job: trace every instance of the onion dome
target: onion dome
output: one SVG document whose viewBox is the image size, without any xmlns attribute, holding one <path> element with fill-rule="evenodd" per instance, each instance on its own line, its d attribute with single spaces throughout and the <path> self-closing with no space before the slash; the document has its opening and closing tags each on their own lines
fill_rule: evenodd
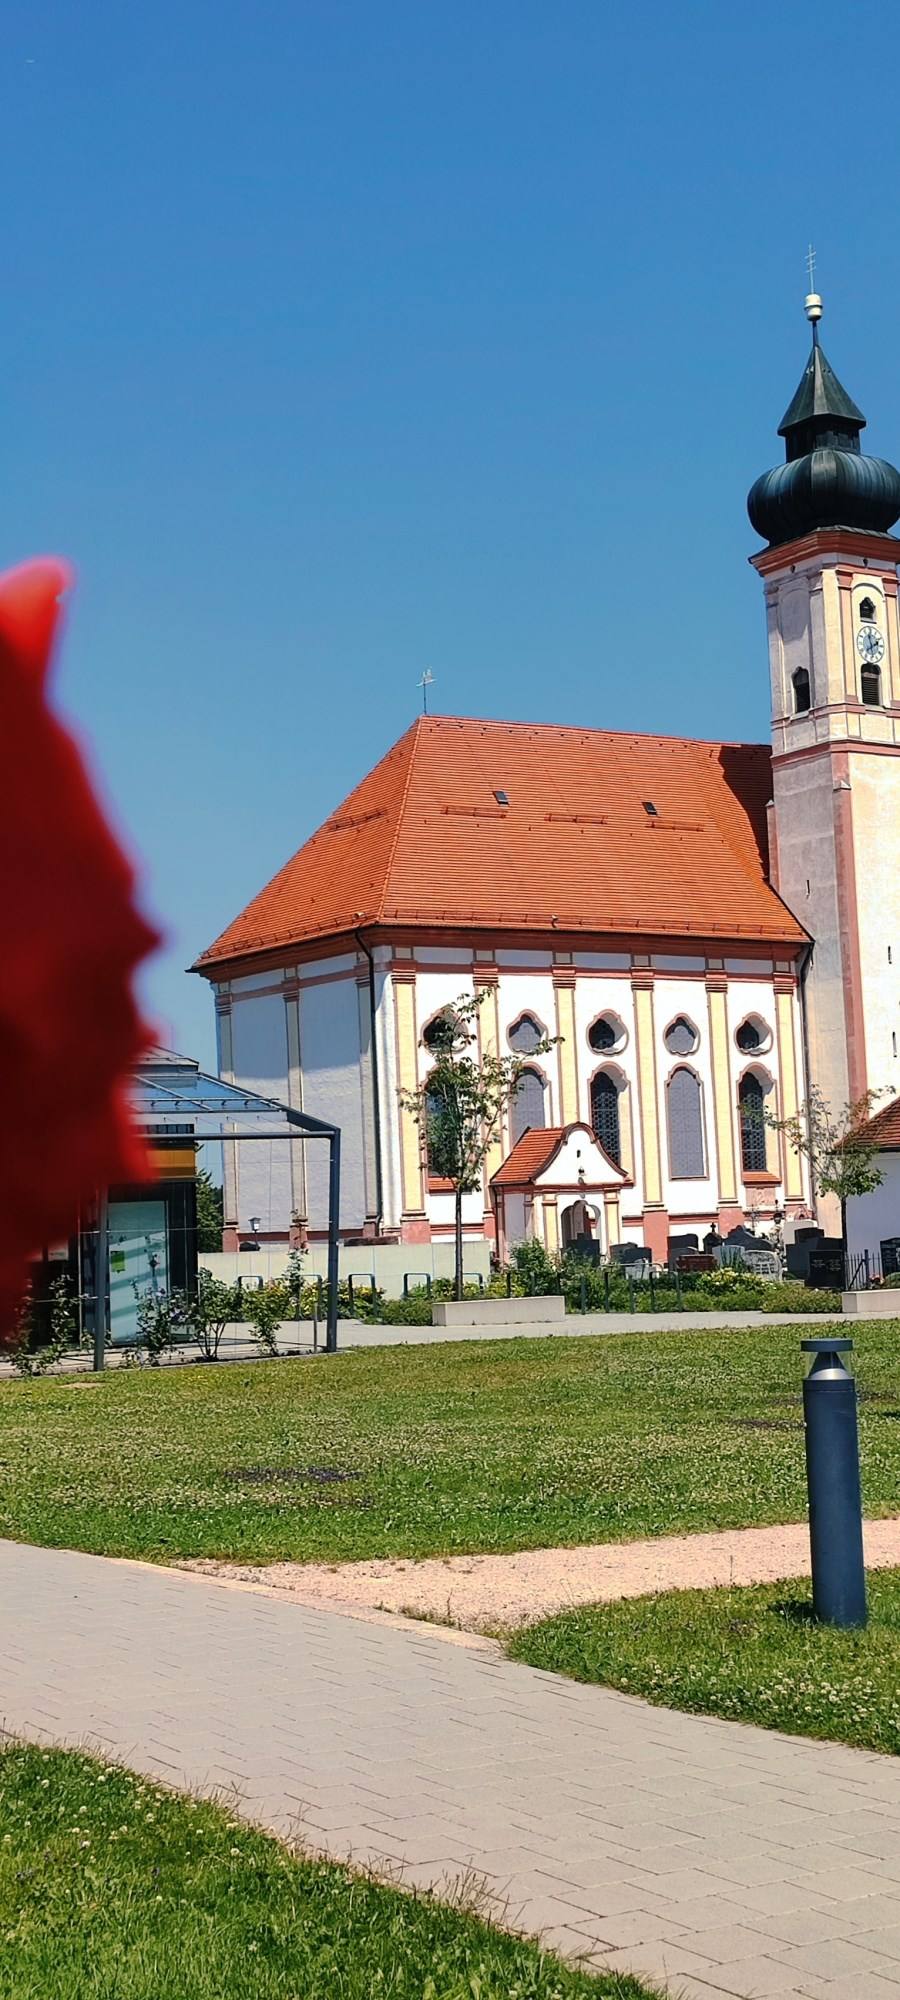
<svg viewBox="0 0 900 2000">
<path fill-rule="evenodd" d="M 866 419 L 837 379 L 818 342 L 818 322 L 822 312 L 821 298 L 812 292 L 805 302 L 813 330 L 813 349 L 800 383 L 778 430 L 785 440 L 785 463 L 760 476 L 751 488 L 747 504 L 752 527 L 774 547 L 819 529 L 837 527 L 880 533 L 887 532 L 900 516 L 900 472 L 888 462 L 862 455 L 859 438 Z"/>
</svg>

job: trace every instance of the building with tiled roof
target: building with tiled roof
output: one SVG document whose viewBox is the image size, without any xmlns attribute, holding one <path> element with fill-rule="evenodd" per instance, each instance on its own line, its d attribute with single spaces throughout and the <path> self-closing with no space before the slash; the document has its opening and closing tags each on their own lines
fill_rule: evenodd
<svg viewBox="0 0 900 2000">
<path fill-rule="evenodd" d="M 509 1247 L 512 1212 L 525 1235 L 538 1228 L 550 1248 L 592 1231 L 605 1250 L 626 1239 L 665 1257 L 669 1237 L 804 1211 L 811 1199 L 803 1162 L 773 1123 L 796 1114 L 813 1080 L 835 1104 L 884 1083 L 896 1054 L 900 936 L 900 879 L 878 835 L 900 806 L 900 638 L 897 573 L 900 544 L 886 531 L 900 509 L 900 474 L 859 451 L 863 417 L 822 356 L 813 298 L 814 354 L 782 425 L 787 463 L 755 483 L 750 517 L 769 545 L 751 560 L 765 581 L 773 708 L 773 748 L 527 723 L 421 716 L 195 963 L 216 990 L 221 1073 L 341 1125 L 344 1234 L 425 1244 L 453 1231 L 453 1194 L 430 1173 L 421 1134 L 403 1099 L 429 1075 L 429 1027 L 462 994 L 482 993 L 478 1030 L 486 1046 L 524 1058 L 527 1070 L 496 1135 L 479 1193 L 465 1198 L 465 1231 Z M 252 1216 L 271 1241 L 323 1232 L 325 1197 L 298 1145 L 262 1167 L 252 1148 L 226 1164 L 227 1243 L 245 1240 Z M 549 1170 L 543 1140 L 578 1130 L 595 1137 L 590 1188 L 543 1187 L 538 1201 L 511 1183 L 532 1146 L 538 1179 Z"/>
</svg>

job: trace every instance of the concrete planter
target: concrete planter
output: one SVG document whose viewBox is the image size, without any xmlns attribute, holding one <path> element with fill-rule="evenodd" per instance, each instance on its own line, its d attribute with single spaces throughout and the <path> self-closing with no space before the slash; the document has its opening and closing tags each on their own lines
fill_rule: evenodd
<svg viewBox="0 0 900 2000">
<path fill-rule="evenodd" d="M 887 1317 L 900 1318 L 900 1288 L 877 1289 L 842 1293 L 842 1310 L 844 1315 L 869 1318 Z"/>
<path fill-rule="evenodd" d="M 522 1298 L 477 1299 L 460 1301 L 435 1301 L 432 1308 L 432 1325 L 443 1327 L 476 1326 L 483 1327 L 556 1322 L 564 1320 L 566 1315 L 564 1296 L 557 1294 Z"/>
</svg>

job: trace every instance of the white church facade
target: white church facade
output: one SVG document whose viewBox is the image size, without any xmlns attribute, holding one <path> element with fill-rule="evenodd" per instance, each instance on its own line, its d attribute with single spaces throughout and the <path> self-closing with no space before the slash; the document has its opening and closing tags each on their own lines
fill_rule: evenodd
<svg viewBox="0 0 900 2000">
<path fill-rule="evenodd" d="M 898 620 L 900 473 L 859 450 L 864 420 L 826 363 L 816 336 L 820 302 L 812 297 L 813 353 L 782 425 L 787 461 L 751 489 L 750 518 L 767 545 L 753 558 L 767 595 L 773 747 L 422 716 L 195 965 L 215 989 L 221 1075 L 341 1125 L 343 1235 L 422 1245 L 453 1234 L 453 1193 L 430 1173 L 420 1133 L 400 1095 L 428 1080 L 430 1027 L 461 994 L 480 993 L 479 1033 L 486 1047 L 518 1054 L 528 1066 L 486 1162 L 483 1188 L 465 1199 L 464 1229 L 506 1256 L 513 1241 L 538 1233 L 551 1251 L 587 1230 L 605 1250 L 630 1240 L 664 1260 L 671 1236 L 814 1211 L 803 1161 L 769 1120 L 794 1116 L 815 1085 L 834 1108 L 900 1081 L 900 868 L 900 628 Z M 301 1142 L 278 1149 L 233 1148 L 225 1163 L 225 1248 L 257 1235 L 276 1245 L 324 1236 L 327 1192 Z"/>
</svg>

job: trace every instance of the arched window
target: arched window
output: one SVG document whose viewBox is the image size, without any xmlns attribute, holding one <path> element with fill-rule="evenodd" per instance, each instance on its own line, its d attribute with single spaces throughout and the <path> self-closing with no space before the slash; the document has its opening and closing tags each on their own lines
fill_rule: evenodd
<svg viewBox="0 0 900 2000">
<path fill-rule="evenodd" d="M 619 1092 L 613 1077 L 606 1072 L 601 1071 L 591 1081 L 591 1123 L 594 1134 L 608 1156 L 617 1166 L 621 1166 L 621 1137 L 619 1099 Z"/>
<path fill-rule="evenodd" d="M 800 667 L 793 675 L 794 701 L 795 713 L 804 713 L 809 711 L 811 706 L 811 695 L 810 678 L 808 670 Z"/>
<path fill-rule="evenodd" d="M 531 1054 L 544 1038 L 543 1031 L 534 1016 L 525 1012 L 509 1030 L 508 1039 L 511 1049 L 518 1054 Z"/>
<path fill-rule="evenodd" d="M 447 1106 L 444 1093 L 439 1089 L 429 1089 L 426 1098 L 427 1125 L 426 1130 L 426 1152 L 428 1173 L 431 1177 L 452 1179 L 455 1175 L 458 1165 L 455 1135 L 452 1123 L 445 1115 Z"/>
<path fill-rule="evenodd" d="M 462 1025 L 451 1006 L 442 1009 L 424 1028 L 421 1039 L 424 1046 L 434 1055 L 446 1052 L 462 1042 L 465 1038 Z"/>
<path fill-rule="evenodd" d="M 696 1074 L 688 1067 L 679 1067 L 672 1072 L 667 1085 L 667 1099 L 670 1169 L 673 1179 L 702 1178 L 705 1173 L 705 1162 L 701 1086 Z"/>
<path fill-rule="evenodd" d="M 765 1173 L 767 1166 L 766 1128 L 763 1117 L 763 1111 L 765 1094 L 762 1082 L 751 1072 L 742 1078 L 739 1089 L 742 1159 L 743 1173 Z"/>
<path fill-rule="evenodd" d="M 861 695 L 863 703 L 867 705 L 881 705 L 881 676 L 879 667 L 874 662 L 866 662 L 861 666 L 860 675 Z"/>
<path fill-rule="evenodd" d="M 544 1128 L 546 1124 L 546 1081 L 537 1069 L 527 1068 L 522 1072 L 517 1085 L 511 1095 L 510 1106 L 510 1135 L 513 1146 L 529 1129 Z"/>
<path fill-rule="evenodd" d="M 695 1026 L 687 1017 L 682 1015 L 676 1018 L 667 1029 L 664 1037 L 665 1045 L 670 1053 L 682 1056 L 693 1053 L 699 1045 L 699 1034 Z"/>
</svg>

